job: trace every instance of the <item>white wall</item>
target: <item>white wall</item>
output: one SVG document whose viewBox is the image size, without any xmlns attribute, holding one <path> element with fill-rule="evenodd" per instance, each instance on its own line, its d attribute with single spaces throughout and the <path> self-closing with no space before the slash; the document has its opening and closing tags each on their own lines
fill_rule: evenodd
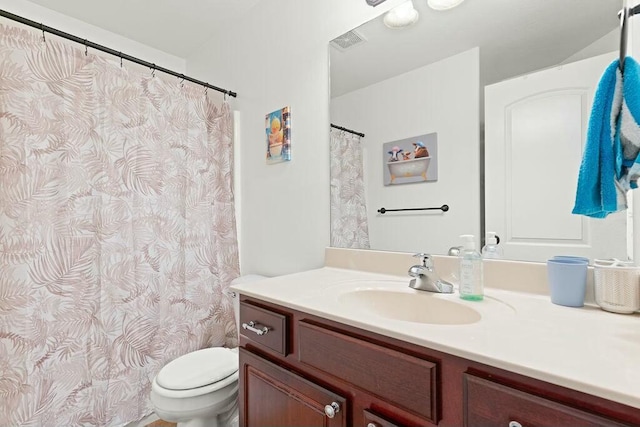
<svg viewBox="0 0 640 427">
<path fill-rule="evenodd" d="M 476 177 L 480 176 L 479 143 L 479 50 L 475 48 L 452 57 L 335 98 L 331 100 L 331 122 L 364 133 L 363 145 L 365 168 L 365 183 L 371 247 L 384 250 L 424 252 L 446 254 L 449 248 L 461 244 L 459 234 L 475 234 L 479 246 L 480 236 L 480 184 Z M 383 185 L 383 162 L 389 156 L 383 155 L 382 144 L 436 131 L 438 140 L 438 181 L 388 186 Z M 451 206 L 449 211 L 377 214 L 379 208 L 437 207 L 444 204 Z"/>
<path fill-rule="evenodd" d="M 617 28 L 600 38 L 581 50 L 570 56 L 566 60 L 562 61 L 560 65 L 567 64 L 600 55 L 606 53 L 618 50 L 620 45 L 620 30 Z"/>
<path fill-rule="evenodd" d="M 175 71 L 183 74 L 186 69 L 186 60 L 150 47 L 78 20 L 43 7 L 25 0 L 0 0 L 0 9 L 43 24 L 124 53 Z M 23 25 L 5 18 L 0 18 L 0 24 L 20 26 Z M 55 37 L 47 33 L 46 37 Z M 32 28 L 27 26 L 23 28 Z"/>
<path fill-rule="evenodd" d="M 389 0 L 375 8 L 368 6 L 364 0 L 270 0 L 260 2 L 226 34 L 211 40 L 195 54 L 187 59 L 187 70 L 189 75 L 238 92 L 238 98 L 231 101 L 233 108 L 240 111 L 241 120 L 240 175 L 241 193 L 236 195 L 243 205 L 238 225 L 241 229 L 240 251 L 242 272 L 277 275 L 320 267 L 324 261 L 324 248 L 329 245 L 329 62 L 328 45 L 330 40 L 386 11 L 404 0 Z M 265 114 L 287 105 L 291 107 L 292 131 L 292 161 L 273 165 L 265 164 Z"/>
</svg>

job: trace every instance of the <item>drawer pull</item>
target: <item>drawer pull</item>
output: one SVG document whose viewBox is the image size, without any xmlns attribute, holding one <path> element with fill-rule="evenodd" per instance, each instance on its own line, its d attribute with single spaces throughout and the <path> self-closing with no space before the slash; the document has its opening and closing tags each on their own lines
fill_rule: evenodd
<svg viewBox="0 0 640 427">
<path fill-rule="evenodd" d="M 523 427 L 522 424 L 516 421 L 510 421 L 508 425 L 508 427 Z"/>
<path fill-rule="evenodd" d="M 270 328 L 266 326 L 264 326 L 260 328 L 257 322 L 253 321 L 250 321 L 250 322 L 242 324 L 243 329 L 248 330 L 255 333 L 260 336 L 267 334 L 269 332 Z"/>
<path fill-rule="evenodd" d="M 334 418 L 336 414 L 340 411 L 340 406 L 337 402 L 333 402 L 330 404 L 325 406 L 324 409 L 325 415 L 329 418 Z"/>
</svg>

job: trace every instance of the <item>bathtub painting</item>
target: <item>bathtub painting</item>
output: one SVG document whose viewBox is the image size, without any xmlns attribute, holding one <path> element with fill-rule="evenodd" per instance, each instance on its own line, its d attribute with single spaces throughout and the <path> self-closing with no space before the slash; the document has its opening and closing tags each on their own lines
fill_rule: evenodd
<svg viewBox="0 0 640 427">
<path fill-rule="evenodd" d="M 396 178 L 400 177 L 405 178 L 421 177 L 423 181 L 427 181 L 427 173 L 431 157 L 429 156 L 420 158 L 391 162 L 387 162 L 388 169 L 390 174 L 390 184 L 395 184 Z"/>
<path fill-rule="evenodd" d="M 401 140 L 394 141 L 383 144 L 383 151 L 384 185 L 392 185 L 432 181 L 437 181 L 437 133 L 431 133 Z"/>
</svg>

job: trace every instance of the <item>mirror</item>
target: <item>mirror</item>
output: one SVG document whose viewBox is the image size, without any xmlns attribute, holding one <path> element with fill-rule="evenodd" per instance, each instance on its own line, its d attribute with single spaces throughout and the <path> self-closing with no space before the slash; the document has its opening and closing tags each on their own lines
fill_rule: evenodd
<svg viewBox="0 0 640 427">
<path fill-rule="evenodd" d="M 330 118 L 333 125 L 366 135 L 349 142 L 335 141 L 351 133 L 332 128 L 332 245 L 342 247 L 368 247 L 379 250 L 447 254 L 450 248 L 461 244 L 460 234 L 474 234 L 479 251 L 486 231 L 497 231 L 505 244 L 505 258 L 542 261 L 551 255 L 572 254 L 594 258 L 627 257 L 627 213 L 616 213 L 593 225 L 593 220 L 571 214 L 590 107 L 599 76 L 618 55 L 619 35 L 617 13 L 621 6 L 620 0 L 565 0 L 561 2 L 484 0 L 466 0 L 459 6 L 446 12 L 429 9 L 426 0 L 412 0 L 420 19 L 407 28 L 386 28 L 382 15 L 330 42 L 331 90 Z M 417 152 L 429 139 L 429 174 L 437 167 L 437 176 L 422 175 L 424 166 L 401 169 L 390 163 L 406 161 L 418 163 Z M 358 217 L 353 214 L 357 188 L 353 177 L 361 174 L 365 212 Z M 361 153 L 362 172 L 349 170 L 359 162 L 346 157 L 352 151 Z M 446 204 L 450 209 L 415 210 L 380 213 L 379 209 L 439 208 Z M 559 80 L 564 84 L 547 90 L 539 85 Z M 335 208 L 333 202 L 342 196 L 347 207 Z M 352 240 L 363 233 L 366 227 L 368 242 Z M 361 150 L 345 150 L 348 143 L 359 145 Z M 565 113 L 569 105 L 578 109 L 578 113 Z M 336 174 L 333 167 L 341 162 L 343 169 Z M 338 218 L 347 212 L 351 219 Z"/>
</svg>

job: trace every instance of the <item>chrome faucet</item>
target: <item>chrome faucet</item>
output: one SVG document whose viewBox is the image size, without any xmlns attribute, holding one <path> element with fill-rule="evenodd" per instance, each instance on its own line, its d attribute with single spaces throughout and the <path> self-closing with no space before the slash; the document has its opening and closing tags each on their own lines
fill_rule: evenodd
<svg viewBox="0 0 640 427">
<path fill-rule="evenodd" d="M 450 256 L 460 256 L 460 252 L 462 251 L 463 247 L 464 246 L 454 246 L 449 249 L 448 254 Z"/>
<path fill-rule="evenodd" d="M 413 256 L 422 258 L 422 265 L 413 265 L 408 271 L 408 273 L 412 278 L 408 286 L 414 289 L 439 293 L 453 293 L 454 289 L 452 284 L 439 278 L 433 267 L 431 255 L 422 253 L 418 253 Z"/>
</svg>

